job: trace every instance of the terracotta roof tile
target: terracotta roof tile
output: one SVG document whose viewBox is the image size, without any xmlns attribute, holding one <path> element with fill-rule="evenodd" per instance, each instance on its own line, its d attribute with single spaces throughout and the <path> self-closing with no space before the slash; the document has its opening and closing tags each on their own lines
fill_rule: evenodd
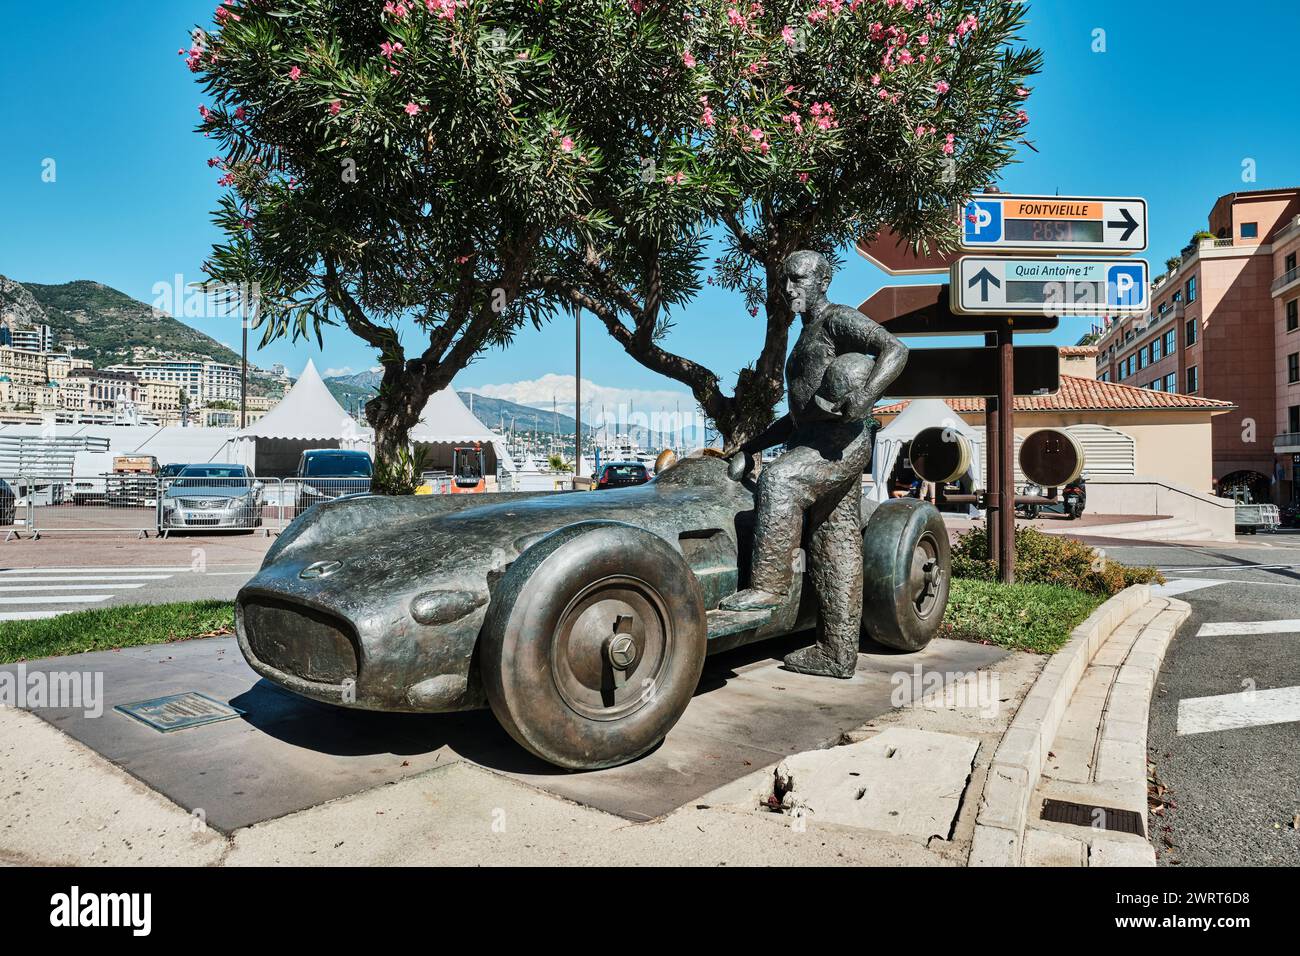
<svg viewBox="0 0 1300 956">
<path fill-rule="evenodd" d="M 1225 411 L 1236 407 L 1234 403 L 1107 382 L 1061 374 L 1059 391 L 1052 395 L 1017 396 L 1014 403 L 1014 411 L 1103 411 L 1160 409 Z M 959 413 L 984 411 L 984 398 L 946 398 L 947 404 Z M 876 415 L 899 414 L 910 403 L 903 401 L 874 409 Z"/>
<path fill-rule="evenodd" d="M 1085 345 L 1083 346 L 1062 346 L 1058 348 L 1059 354 L 1063 356 L 1072 357 L 1085 357 L 1096 356 L 1099 352 L 1099 348 L 1094 345 Z"/>
</svg>

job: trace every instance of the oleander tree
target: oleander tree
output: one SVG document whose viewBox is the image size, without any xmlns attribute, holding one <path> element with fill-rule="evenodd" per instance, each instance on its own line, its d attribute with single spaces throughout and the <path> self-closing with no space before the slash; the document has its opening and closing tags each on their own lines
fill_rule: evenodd
<svg viewBox="0 0 1300 956">
<path fill-rule="evenodd" d="M 1011 161 L 1025 125 L 1023 83 L 1038 69 L 1038 53 L 1017 46 L 1023 8 L 997 0 L 784 0 L 774 4 L 656 0 L 226 0 L 184 56 L 206 90 L 198 130 L 213 141 L 224 193 L 214 217 L 224 234 L 205 267 L 213 284 L 256 285 L 263 342 L 344 328 L 376 350 L 384 381 L 365 411 L 376 432 L 377 491 L 409 487 L 407 437 L 427 399 L 486 348 L 507 344 L 519 329 L 564 310 L 589 309 L 635 360 L 688 386 L 730 444 L 764 428 L 783 395 L 782 371 L 793 314 L 780 291 L 779 263 L 797 247 L 831 254 L 887 224 L 908 239 L 944 237 L 960 199 Z M 707 281 L 734 291 L 762 322 L 759 354 L 727 393 L 718 373 L 665 347 L 674 317 Z"/>
<path fill-rule="evenodd" d="M 555 309 L 576 306 L 531 278 L 539 271 L 551 274 L 563 249 L 588 246 L 611 227 L 587 198 L 605 174 L 601 152 L 573 126 L 556 83 L 556 52 L 567 64 L 605 28 L 599 19 L 572 17 L 535 0 L 228 0 L 217 8 L 211 28 L 196 30 L 185 60 L 206 89 L 198 130 L 217 147 L 210 161 L 226 190 L 213 217 L 224 233 L 205 266 L 211 285 L 257 288 L 257 323 L 264 341 L 322 335 L 332 327 L 343 328 L 375 349 L 384 377 L 365 414 L 376 433 L 376 491 L 401 492 L 411 487 L 408 436 L 429 396 L 443 388 L 485 348 L 506 344 L 526 322 L 540 326 Z M 616 143 L 620 133 L 605 129 L 599 139 Z"/>
<path fill-rule="evenodd" d="M 639 362 L 688 386 L 727 444 L 739 444 L 766 427 L 784 394 L 783 369 L 794 315 L 783 293 L 780 265 L 796 249 L 813 248 L 838 263 L 843 248 L 888 226 L 905 240 L 943 249 L 956 241 L 954 223 L 969 192 L 992 182 L 1025 140 L 1027 83 L 1040 67 L 1041 55 L 1020 42 L 1026 7 L 1001 0 L 778 0 L 632 1 L 614 5 L 623 35 L 643 38 L 630 68 L 640 70 L 646 92 L 638 114 L 640 141 L 596 142 L 613 171 L 640 170 L 613 190 L 590 193 L 595 209 L 613 225 L 585 249 L 569 249 L 569 272 L 543 283 L 598 315 L 612 336 Z M 738 375 L 729 395 L 715 370 L 665 347 L 672 305 L 662 294 L 665 283 L 688 297 L 703 280 L 739 294 L 750 314 L 761 320 L 758 354 Z M 574 117 L 597 133 L 612 127 L 598 119 L 606 104 L 566 92 Z M 591 53 L 564 48 L 557 56 L 574 55 L 559 76 L 586 79 L 592 74 Z M 593 89 L 605 89 L 606 67 Z M 701 210 L 704 224 L 683 212 Z M 630 144 L 636 155 L 619 155 Z"/>
</svg>

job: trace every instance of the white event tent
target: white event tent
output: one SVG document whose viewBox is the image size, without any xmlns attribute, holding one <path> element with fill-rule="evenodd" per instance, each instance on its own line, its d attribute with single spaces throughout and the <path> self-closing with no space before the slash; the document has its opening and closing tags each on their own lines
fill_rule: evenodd
<svg viewBox="0 0 1300 956">
<path fill-rule="evenodd" d="M 966 477 L 971 483 L 971 488 L 982 485 L 982 435 L 969 425 L 944 401 L 937 399 L 917 399 L 909 402 L 907 407 L 890 423 L 876 434 L 872 461 L 873 497 L 880 502 L 889 498 L 891 480 L 901 449 L 926 428 L 938 427 L 951 429 L 967 438 L 971 448 L 971 460 Z"/>
<path fill-rule="evenodd" d="M 310 359 L 301 375 L 282 400 L 258 421 L 237 432 L 235 438 L 237 460 L 249 466 L 258 476 L 283 477 L 293 475 L 302 450 L 318 448 L 335 448 L 369 450 L 372 440 L 370 430 L 361 426 L 347 413 L 330 392 Z"/>
<path fill-rule="evenodd" d="M 447 387 L 431 396 L 423 409 L 419 423 L 412 430 L 409 437 L 417 449 L 426 452 L 425 467 L 430 470 L 450 470 L 452 463 L 452 452 L 455 447 L 479 444 L 485 448 L 485 473 L 490 476 L 499 470 L 515 472 L 515 466 L 501 436 L 493 432 L 472 413 L 452 387 Z"/>
</svg>

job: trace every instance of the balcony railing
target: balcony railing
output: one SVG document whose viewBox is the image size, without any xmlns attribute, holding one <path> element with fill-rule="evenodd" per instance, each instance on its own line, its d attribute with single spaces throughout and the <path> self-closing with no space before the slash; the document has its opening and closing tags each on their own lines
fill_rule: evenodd
<svg viewBox="0 0 1300 956">
<path fill-rule="evenodd" d="M 1277 435 L 1274 440 L 1274 449 L 1275 453 L 1295 453 L 1300 452 L 1300 432 L 1291 432 Z"/>
<path fill-rule="evenodd" d="M 1275 296 L 1282 292 L 1283 290 L 1300 281 L 1300 266 L 1290 270 L 1273 282 L 1271 289 L 1272 294 Z"/>
</svg>

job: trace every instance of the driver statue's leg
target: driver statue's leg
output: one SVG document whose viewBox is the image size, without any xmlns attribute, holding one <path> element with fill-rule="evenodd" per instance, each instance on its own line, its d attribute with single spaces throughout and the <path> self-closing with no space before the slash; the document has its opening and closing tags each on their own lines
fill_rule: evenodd
<svg viewBox="0 0 1300 956">
<path fill-rule="evenodd" d="M 785 666 L 795 672 L 850 679 L 854 674 L 857 660 L 862 609 L 863 567 L 860 512 L 862 493 L 861 479 L 855 476 L 848 483 L 828 514 L 822 503 L 809 514 L 809 520 L 816 523 L 811 529 L 808 557 L 810 576 L 818 607 L 817 643 L 792 653 L 783 658 Z"/>
<path fill-rule="evenodd" d="M 777 607 L 787 600 L 793 583 L 793 559 L 801 538 L 804 513 L 822 490 L 820 477 L 826 465 L 817 451 L 809 446 L 792 447 L 772 464 L 764 466 L 759 478 L 750 587 L 722 601 L 719 607 L 730 610 L 759 610 Z"/>
</svg>

